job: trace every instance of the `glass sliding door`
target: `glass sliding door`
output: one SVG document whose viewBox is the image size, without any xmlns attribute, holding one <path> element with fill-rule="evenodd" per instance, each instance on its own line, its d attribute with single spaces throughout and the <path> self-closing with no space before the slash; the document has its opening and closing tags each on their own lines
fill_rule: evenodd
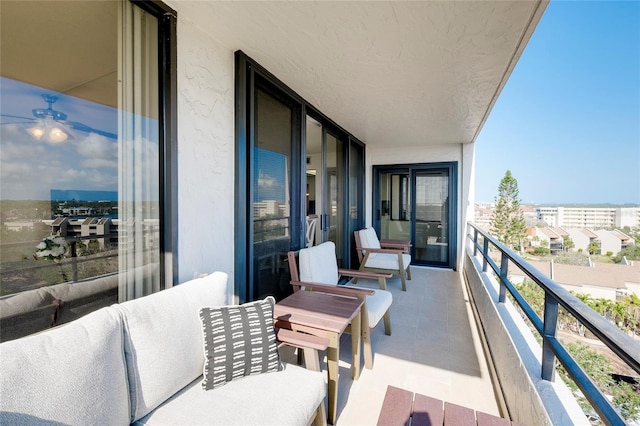
<svg viewBox="0 0 640 426">
<path fill-rule="evenodd" d="M 345 217 L 345 168 L 344 141 L 330 133 L 326 133 L 325 174 L 325 208 L 323 220 L 324 241 L 334 241 L 336 248 L 336 254 L 339 268 L 345 265 L 344 229 Z"/>
<path fill-rule="evenodd" d="M 449 236 L 448 231 L 450 227 L 449 222 L 449 178 L 447 170 L 435 170 L 433 171 L 416 171 L 415 176 L 415 225 L 414 258 L 417 263 L 431 263 L 449 265 Z"/>
<path fill-rule="evenodd" d="M 293 167 L 300 165 L 294 160 L 293 141 L 294 114 L 292 106 L 265 90 L 258 88 L 255 92 L 255 142 L 253 152 L 253 179 L 252 186 L 253 194 L 252 225 L 253 263 L 253 298 L 262 298 L 268 295 L 273 295 L 280 298 L 289 293 L 288 279 L 283 283 L 281 279 L 281 268 L 287 253 L 292 246 L 293 231 L 292 223 L 292 191 Z"/>
<path fill-rule="evenodd" d="M 350 264 L 344 267 L 356 268 L 360 265 L 357 253 L 355 249 L 354 232 L 363 228 L 365 223 L 364 216 L 365 167 L 364 150 L 364 146 L 351 138 L 349 145 L 349 157 L 348 210 L 348 223 L 347 238 L 349 242 L 348 247 L 348 252 L 351 253 L 350 258 Z"/>
<path fill-rule="evenodd" d="M 410 240 L 412 244 L 412 263 L 420 265 L 449 267 L 455 269 L 456 215 L 456 163 L 436 163 L 432 164 L 421 164 L 374 167 L 374 226 L 382 239 L 391 239 Z"/>
<path fill-rule="evenodd" d="M 286 255 L 288 251 L 317 245 L 325 241 L 333 241 L 336 245 L 337 260 L 340 266 L 349 267 L 352 259 L 351 233 L 364 225 L 364 146 L 322 113 L 315 109 L 245 54 L 239 51 L 235 53 L 236 65 L 236 186 L 234 233 L 234 276 L 237 301 L 241 303 L 272 295 L 279 300 L 292 292 Z"/>
<path fill-rule="evenodd" d="M 171 285 L 177 275 L 175 251 L 177 244 L 177 219 L 173 213 L 177 202 L 177 180 L 172 179 L 177 155 L 175 144 L 175 53 L 159 47 L 174 44 L 176 13 L 159 2 L 132 2 L 125 0 L 84 2 L 2 2 L 0 18 L 0 151 L 0 215 L 3 224 L 0 233 L 0 341 L 10 340 L 71 321 L 100 308 L 153 293 Z M 8 302 L 17 295 L 25 302 L 9 316 L 3 315 Z M 39 303 L 54 297 L 63 303 Z"/>
<path fill-rule="evenodd" d="M 347 254 L 349 252 L 346 223 L 346 203 L 347 195 L 345 186 L 346 182 L 347 164 L 346 142 L 331 132 L 317 120 L 307 115 L 306 120 L 306 211 L 305 231 L 306 235 L 305 246 L 312 246 L 327 241 L 333 241 L 336 246 L 336 253 L 340 267 L 348 264 L 350 260 Z M 356 194 L 356 187 L 354 187 L 354 202 L 357 202 Z M 365 179 L 362 171 L 361 179 Z"/>
<path fill-rule="evenodd" d="M 322 185 L 323 177 L 322 173 L 323 167 L 323 130 L 322 125 L 318 121 L 308 115 L 306 118 L 306 162 L 305 166 L 306 176 L 306 201 L 305 212 L 306 216 L 305 225 L 305 247 L 310 247 L 318 244 L 323 241 L 322 229 L 320 225 L 320 221 L 323 210 L 323 195 Z"/>
<path fill-rule="evenodd" d="M 383 171 L 380 175 L 380 190 L 381 202 L 377 213 L 380 217 L 381 233 L 381 239 L 387 239 L 410 240 L 410 223 L 411 207 L 410 203 L 411 189 L 409 183 L 409 174 L 408 170 L 394 170 L 389 172 Z"/>
</svg>

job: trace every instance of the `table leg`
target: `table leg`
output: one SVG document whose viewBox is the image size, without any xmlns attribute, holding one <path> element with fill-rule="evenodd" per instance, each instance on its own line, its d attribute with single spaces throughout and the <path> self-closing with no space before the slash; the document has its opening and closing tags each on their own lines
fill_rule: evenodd
<svg viewBox="0 0 640 426">
<path fill-rule="evenodd" d="M 327 396 L 328 402 L 328 423 L 335 424 L 337 417 L 337 397 L 339 378 L 339 335 L 336 333 L 328 333 L 329 341 L 329 345 L 326 352 L 327 356 L 328 384 L 328 392 Z"/>
<path fill-rule="evenodd" d="M 360 372 L 361 348 L 361 330 L 362 316 L 361 314 L 362 310 L 359 310 L 358 314 L 352 319 L 351 326 L 352 354 L 352 364 L 351 371 L 353 380 L 358 380 Z"/>
<path fill-rule="evenodd" d="M 364 355 L 365 364 L 365 368 L 372 369 L 373 365 L 373 361 L 372 352 L 370 331 L 368 318 L 365 310 L 367 306 L 363 306 L 363 320 L 361 321 L 362 343 Z"/>
</svg>

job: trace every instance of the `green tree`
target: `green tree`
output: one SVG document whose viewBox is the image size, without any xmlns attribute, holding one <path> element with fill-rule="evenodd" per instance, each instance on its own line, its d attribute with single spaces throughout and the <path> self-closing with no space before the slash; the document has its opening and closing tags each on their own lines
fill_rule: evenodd
<svg viewBox="0 0 640 426">
<path fill-rule="evenodd" d="M 627 258 L 627 260 L 640 260 L 640 245 L 633 244 L 629 244 L 626 248 L 622 249 L 615 258 L 614 261 L 619 264 L 622 260 L 623 256 Z"/>
<path fill-rule="evenodd" d="M 592 255 L 597 254 L 600 249 L 600 243 L 597 241 L 591 241 L 588 247 L 588 253 Z"/>
<path fill-rule="evenodd" d="M 563 245 L 564 251 L 568 251 L 573 248 L 575 247 L 575 245 L 569 235 L 564 235 L 562 236 L 563 240 Z"/>
<path fill-rule="evenodd" d="M 510 170 L 507 170 L 498 187 L 498 195 L 495 199 L 495 207 L 491 221 L 491 231 L 499 241 L 512 248 L 522 249 L 522 242 L 524 238 L 526 227 L 525 221 L 520 206 L 519 192 L 517 180 L 512 175 Z"/>
</svg>

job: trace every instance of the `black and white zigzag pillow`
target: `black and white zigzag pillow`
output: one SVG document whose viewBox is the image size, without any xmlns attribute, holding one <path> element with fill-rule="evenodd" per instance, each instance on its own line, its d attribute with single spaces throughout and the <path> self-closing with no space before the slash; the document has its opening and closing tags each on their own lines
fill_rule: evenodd
<svg viewBox="0 0 640 426">
<path fill-rule="evenodd" d="M 234 306 L 204 307 L 199 312 L 204 334 L 204 348 L 205 356 L 203 388 L 209 390 L 222 386 L 228 382 L 245 376 L 267 372 L 278 371 L 282 368 L 278 351 L 273 323 L 273 311 L 275 299 L 270 296 L 263 300 Z"/>
</svg>

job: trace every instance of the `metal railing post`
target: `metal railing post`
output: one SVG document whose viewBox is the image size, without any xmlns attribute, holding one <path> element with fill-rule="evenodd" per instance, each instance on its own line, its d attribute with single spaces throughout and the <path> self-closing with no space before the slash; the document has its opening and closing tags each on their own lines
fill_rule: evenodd
<svg viewBox="0 0 640 426">
<path fill-rule="evenodd" d="M 507 289 L 505 282 L 507 278 L 508 268 L 508 258 L 503 251 L 501 254 L 501 262 L 499 282 L 500 285 L 499 290 L 499 297 L 498 301 L 501 303 L 504 303 L 506 299 L 506 295 Z"/>
<path fill-rule="evenodd" d="M 71 264 L 72 270 L 72 281 L 77 283 L 78 279 L 77 250 L 76 244 L 77 246 L 77 239 L 73 238 L 70 245 L 71 247 L 71 256 L 72 260 Z"/>
<path fill-rule="evenodd" d="M 473 227 L 474 233 L 473 245 L 474 249 L 473 253 L 474 257 L 477 256 L 478 248 L 478 230 L 474 228 Z"/>
<path fill-rule="evenodd" d="M 542 363 L 542 373 L 541 375 L 544 380 L 554 381 L 555 373 L 555 356 L 549 340 L 556 338 L 557 322 L 559 308 L 558 303 L 548 292 L 545 292 L 543 334 Z"/>
<path fill-rule="evenodd" d="M 483 238 L 483 266 L 482 270 L 485 274 L 487 271 L 487 266 L 488 264 L 487 259 L 489 255 L 489 241 L 484 235 Z"/>
</svg>

